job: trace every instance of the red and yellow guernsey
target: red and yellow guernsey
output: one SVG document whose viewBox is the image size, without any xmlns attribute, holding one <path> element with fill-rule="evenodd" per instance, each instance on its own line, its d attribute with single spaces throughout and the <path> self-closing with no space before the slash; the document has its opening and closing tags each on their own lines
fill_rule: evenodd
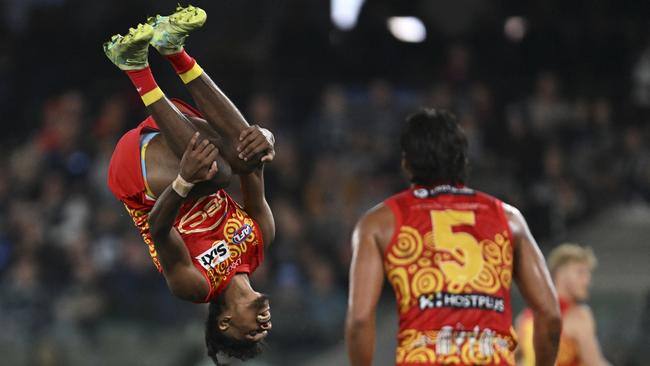
<svg viewBox="0 0 650 366">
<path fill-rule="evenodd" d="M 514 365 L 514 351 L 517 343 L 513 328 L 510 296 L 513 268 L 513 250 L 511 234 L 501 201 L 483 193 L 461 186 L 442 185 L 434 187 L 415 186 L 384 201 L 395 216 L 395 233 L 384 253 L 384 270 L 396 294 L 399 316 L 399 331 L 396 364 L 400 366 L 427 365 Z"/>
<path fill-rule="evenodd" d="M 534 320 L 532 311 L 529 309 L 525 309 L 520 320 L 521 334 L 520 333 L 521 363 L 522 366 L 535 366 L 535 353 L 533 343 L 533 324 Z M 576 341 L 563 332 L 561 336 L 555 366 L 580 366 L 581 362 Z M 561 314 L 563 318 L 576 304 L 560 299 L 560 304 Z"/>
<path fill-rule="evenodd" d="M 204 302 L 209 302 L 222 292 L 236 273 L 252 273 L 262 263 L 264 253 L 261 232 L 254 220 L 222 189 L 210 195 L 196 199 L 189 199 L 183 203 L 176 218 L 174 226 L 184 241 L 195 266 L 204 276 L 210 287 L 210 291 Z M 126 209 L 147 245 L 155 267 L 162 273 L 162 269 L 149 230 L 148 216 L 156 201 L 148 190 L 143 174 L 141 162 L 147 145 L 141 146 L 142 133 L 155 132 L 159 130 L 153 118 L 149 117 L 136 128 L 129 131 L 121 138 L 115 149 L 109 165 L 108 185 L 113 194 L 125 205 Z M 181 101 L 173 100 L 174 104 L 184 113 L 194 116 L 201 116 L 198 112 Z"/>
</svg>

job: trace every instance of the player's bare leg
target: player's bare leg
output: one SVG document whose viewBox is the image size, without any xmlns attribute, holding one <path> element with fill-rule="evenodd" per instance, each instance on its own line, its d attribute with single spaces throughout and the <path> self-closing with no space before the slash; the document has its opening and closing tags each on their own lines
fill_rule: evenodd
<svg viewBox="0 0 650 366">
<path fill-rule="evenodd" d="M 154 28 L 149 24 L 140 24 L 135 28 L 131 28 L 125 36 L 118 34 L 113 36 L 110 41 L 104 43 L 104 50 L 108 58 L 120 69 L 126 72 L 140 95 L 145 105 L 156 121 L 173 152 L 180 158 L 192 136 L 196 131 L 186 116 L 181 113 L 166 97 L 155 81 L 148 63 L 148 56 L 149 44 L 154 34 Z"/>
<path fill-rule="evenodd" d="M 207 18 L 207 14 L 202 9 L 192 6 L 184 7 L 178 7 L 175 13 L 169 16 L 157 16 L 149 19 L 149 23 L 154 27 L 154 35 L 150 43 L 162 55 L 169 60 L 175 70 L 187 87 L 200 111 L 204 114 L 208 122 L 224 139 L 221 152 L 236 170 L 247 170 L 251 164 L 244 161 L 240 158 L 245 158 L 236 148 L 241 132 L 249 125 L 237 108 L 216 85 L 210 77 L 184 49 L 185 40 L 190 32 L 202 26 Z"/>
<path fill-rule="evenodd" d="M 173 179 L 173 175 L 177 167 L 168 165 L 176 165 L 185 150 L 185 148 L 197 129 L 184 114 L 179 111 L 166 97 L 155 81 L 148 63 L 148 56 L 149 44 L 154 36 L 154 28 L 149 24 L 139 24 L 136 28 L 131 28 L 125 36 L 118 34 L 113 36 L 109 41 L 104 44 L 104 51 L 107 56 L 117 67 L 125 72 L 136 88 L 148 110 L 154 118 L 164 137 L 164 141 L 158 141 L 156 137 L 151 143 L 151 148 L 159 150 L 171 150 L 177 159 L 167 159 L 169 153 L 164 151 L 159 154 L 152 154 L 160 157 L 155 165 L 163 170 L 158 169 L 152 176 L 161 177 L 161 184 L 151 184 L 153 190 L 157 192 L 156 186 L 166 187 L 167 178 Z M 230 171 L 219 158 L 219 170 L 225 173 Z M 156 149 L 162 144 L 166 144 L 169 148 Z M 171 175 L 167 177 L 164 170 L 169 170 Z M 165 167 L 174 169 L 164 169 Z"/>
</svg>

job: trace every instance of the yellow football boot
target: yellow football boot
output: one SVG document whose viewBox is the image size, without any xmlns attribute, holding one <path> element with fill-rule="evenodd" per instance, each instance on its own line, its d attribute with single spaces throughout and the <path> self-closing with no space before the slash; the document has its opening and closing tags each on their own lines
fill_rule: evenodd
<svg viewBox="0 0 650 366">
<path fill-rule="evenodd" d="M 184 8 L 179 6 L 174 13 L 168 16 L 158 16 L 148 18 L 148 23 L 153 27 L 154 33 L 150 43 L 160 54 L 165 55 L 174 54 L 183 50 L 185 40 L 189 33 L 203 26 L 207 19 L 207 14 L 203 9 L 190 5 Z"/>
<path fill-rule="evenodd" d="M 137 28 L 130 28 L 128 33 L 124 36 L 118 34 L 111 37 L 111 39 L 103 44 L 104 51 L 109 60 L 122 70 L 135 70 L 142 69 L 148 66 L 148 50 L 149 44 L 154 34 L 154 28 L 149 24 L 138 24 Z"/>
</svg>

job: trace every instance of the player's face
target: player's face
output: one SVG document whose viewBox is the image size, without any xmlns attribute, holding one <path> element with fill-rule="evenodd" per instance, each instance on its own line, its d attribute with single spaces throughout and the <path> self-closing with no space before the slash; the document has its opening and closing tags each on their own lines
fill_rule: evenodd
<svg viewBox="0 0 650 366">
<path fill-rule="evenodd" d="M 591 269 L 587 263 L 577 262 L 567 263 L 565 275 L 567 281 L 572 295 L 576 301 L 583 301 L 587 299 L 589 295 L 589 289 L 591 282 Z"/>
<path fill-rule="evenodd" d="M 232 305 L 231 319 L 229 328 L 224 333 L 235 339 L 257 342 L 263 340 L 268 334 L 272 327 L 269 300 L 264 294 L 258 294 L 258 297 L 252 301 L 239 302 Z"/>
</svg>

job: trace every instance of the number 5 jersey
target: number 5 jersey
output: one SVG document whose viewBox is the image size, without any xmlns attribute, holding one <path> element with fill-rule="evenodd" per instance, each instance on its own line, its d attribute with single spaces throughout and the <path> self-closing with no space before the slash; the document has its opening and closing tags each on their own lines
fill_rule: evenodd
<svg viewBox="0 0 650 366">
<path fill-rule="evenodd" d="M 210 287 L 210 292 L 204 302 L 209 302 L 226 288 L 231 278 L 237 273 L 253 273 L 263 260 L 264 254 L 263 242 L 260 229 L 254 220 L 223 190 L 219 190 L 213 194 L 196 199 L 188 199 L 183 203 L 175 220 L 174 227 L 184 241 L 194 265 L 204 276 Z M 146 168 L 144 161 L 147 145 L 151 137 L 160 131 L 152 117 L 148 117 L 137 127 L 127 132 L 119 141 L 115 149 L 109 165 L 108 185 L 113 194 L 122 202 L 147 245 L 155 267 L 162 272 L 157 253 L 149 231 L 148 216 L 156 201 L 146 182 Z M 200 117 L 198 112 L 183 102 L 174 99 L 173 103 L 185 114 Z"/>
<path fill-rule="evenodd" d="M 423 365 L 514 365 L 514 351 L 516 344 L 512 322 L 510 295 L 513 267 L 513 252 L 512 239 L 501 201 L 488 195 L 468 188 L 444 185 L 433 187 L 415 186 L 387 199 L 385 203 L 395 215 L 395 232 L 384 253 L 384 270 L 396 294 L 399 316 L 399 330 L 396 364 L 400 366 Z"/>
</svg>

